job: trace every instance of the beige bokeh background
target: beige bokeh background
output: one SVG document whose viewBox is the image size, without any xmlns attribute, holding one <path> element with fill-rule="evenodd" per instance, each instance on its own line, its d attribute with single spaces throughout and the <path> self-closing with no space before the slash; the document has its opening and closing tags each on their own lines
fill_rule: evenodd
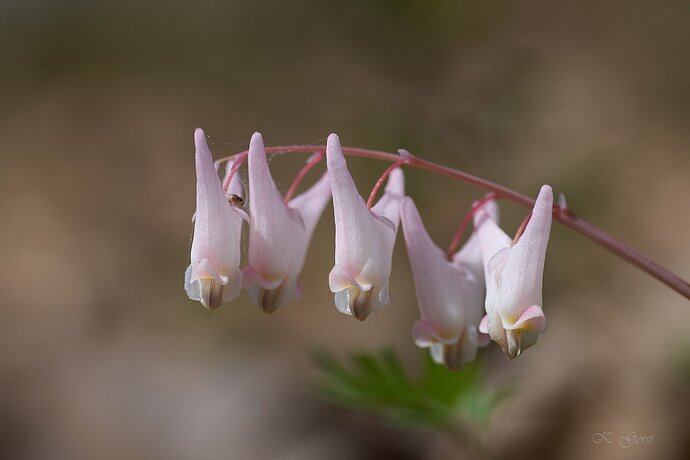
<svg viewBox="0 0 690 460">
<path fill-rule="evenodd" d="M 690 85 L 688 10 L 686 2 L 547 2 L 355 1 L 344 4 L 312 1 L 163 2 L 45 1 L 5 1 L 0 8 L 0 238 L 4 260 L 0 275 L 0 446 L 6 459 L 221 459 L 443 459 L 458 455 L 444 436 L 390 429 L 376 419 L 332 407 L 313 395 L 309 353 L 317 347 L 343 352 L 393 346 L 413 369 L 419 362 L 410 331 L 417 316 L 411 277 L 401 239 L 395 253 L 391 305 L 361 324 L 336 312 L 326 279 L 333 262 L 333 226 L 330 206 L 318 227 L 302 277 L 306 298 L 266 317 L 245 298 L 212 313 L 185 298 L 181 279 L 188 260 L 194 197 L 192 128 L 205 127 L 217 157 L 244 149 L 253 130 L 261 130 L 268 144 L 321 143 L 332 130 L 348 145 L 393 151 L 397 148 L 492 179 L 533 196 L 543 182 L 566 194 L 572 209 L 689 279 Z M 537 346 L 510 363 L 494 348 L 487 352 L 491 385 L 514 381 L 520 391 L 497 415 L 488 436 L 498 458 L 627 459 L 690 457 L 690 360 L 690 304 L 674 292 L 564 228 L 554 227 L 546 265 L 544 301 L 550 327 Z M 433 237 L 444 247 L 479 190 L 411 170 L 406 180 Z M 365 160 L 350 161 L 363 195 L 386 165 Z M 305 156 L 275 157 L 270 166 L 285 190 Z M 652 444 L 625 449 L 617 445 L 619 435 L 654 435 Z M 506 229 L 513 232 L 526 212 L 506 203 L 502 210 Z M 592 434 L 611 431 L 613 444 L 593 444 Z"/>
</svg>

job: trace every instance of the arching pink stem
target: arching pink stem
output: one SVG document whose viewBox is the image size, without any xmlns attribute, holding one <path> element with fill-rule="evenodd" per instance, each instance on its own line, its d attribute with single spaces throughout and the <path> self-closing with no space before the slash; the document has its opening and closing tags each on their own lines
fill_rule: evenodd
<svg viewBox="0 0 690 460">
<path fill-rule="evenodd" d="M 515 235 L 513 240 L 513 244 L 517 243 L 517 242 L 524 232 L 526 227 L 530 220 L 532 215 L 532 214 L 531 210 L 526 217 L 523 220 Z"/>
<path fill-rule="evenodd" d="M 490 193 L 475 203 L 470 210 L 464 217 L 457 229 L 446 253 L 448 261 L 452 260 L 453 256 L 458 249 L 463 235 L 475 213 L 487 203 L 497 198 L 496 193 Z"/>
<path fill-rule="evenodd" d="M 579 217 L 569 209 L 563 209 L 554 205 L 553 219 L 562 224 L 585 236 L 606 249 L 610 252 L 649 274 L 686 298 L 690 300 L 690 284 L 674 273 L 658 264 L 635 249 L 587 221 Z M 494 193 L 499 197 L 523 206 L 531 210 L 534 204 L 534 200 L 507 187 L 461 171 L 411 156 L 405 160 L 405 165 L 414 167 L 459 180 Z M 343 152 L 347 155 L 364 157 L 396 163 L 400 161 L 400 155 L 375 150 L 347 147 L 343 147 Z M 278 146 L 265 148 L 267 153 L 288 152 L 321 152 L 325 154 L 326 145 L 294 145 L 292 146 Z M 222 162 L 248 153 L 246 151 L 218 160 Z"/>
<path fill-rule="evenodd" d="M 403 159 L 389 166 L 379 178 L 375 184 L 371 192 L 367 201 L 367 207 L 370 208 L 372 207 L 377 193 L 387 178 L 393 170 L 405 164 L 406 160 Z"/>
<path fill-rule="evenodd" d="M 294 180 L 284 197 L 284 202 L 288 203 L 296 191 L 301 181 L 312 168 L 321 161 L 322 161 L 325 155 L 324 152 L 317 152 L 307 163 L 303 168 L 297 175 Z"/>
<path fill-rule="evenodd" d="M 241 166 L 247 155 L 247 152 L 237 156 L 237 159 L 233 165 L 231 170 L 223 184 L 223 189 L 226 193 L 233 178 Z M 219 160 L 219 162 L 221 161 L 223 160 Z"/>
</svg>

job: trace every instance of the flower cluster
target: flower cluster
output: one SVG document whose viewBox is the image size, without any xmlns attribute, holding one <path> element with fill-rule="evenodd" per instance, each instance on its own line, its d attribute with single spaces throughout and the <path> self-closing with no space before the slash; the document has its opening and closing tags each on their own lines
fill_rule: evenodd
<svg viewBox="0 0 690 460">
<path fill-rule="evenodd" d="M 513 239 L 498 226 L 498 208 L 493 196 L 487 196 L 471 208 L 474 231 L 464 246 L 454 253 L 446 254 L 430 239 L 413 199 L 405 196 L 403 171 L 394 165 L 385 173 L 387 183 L 383 194 L 376 204 L 364 202 L 351 176 L 338 138 L 334 133 L 329 136 L 325 152 L 327 172 L 304 193 L 292 199 L 279 192 L 271 175 L 261 134 L 252 135 L 247 155 L 249 200 L 248 215 L 244 210 L 244 188 L 236 172 L 244 157 L 238 155 L 226 165 L 225 181 L 221 182 L 202 129 L 195 131 L 197 192 L 191 262 L 185 274 L 185 289 L 190 299 L 199 301 L 207 308 L 214 309 L 237 298 L 243 287 L 248 290 L 250 300 L 268 313 L 301 296 L 299 278 L 313 230 L 332 196 L 335 224 L 335 264 L 329 275 L 329 284 L 337 310 L 363 321 L 374 311 L 390 303 L 389 284 L 393 251 L 398 228 L 401 224 L 410 261 L 421 319 L 413 326 L 413 337 L 418 347 L 429 348 L 434 360 L 456 370 L 475 358 L 477 348 L 493 341 L 500 345 L 507 357 L 514 358 L 536 342 L 546 325 L 542 307 L 542 277 L 552 215 L 552 189 L 547 185 L 542 186 L 531 214 Z M 247 265 L 240 270 L 243 222 L 249 223 Z"/>
</svg>

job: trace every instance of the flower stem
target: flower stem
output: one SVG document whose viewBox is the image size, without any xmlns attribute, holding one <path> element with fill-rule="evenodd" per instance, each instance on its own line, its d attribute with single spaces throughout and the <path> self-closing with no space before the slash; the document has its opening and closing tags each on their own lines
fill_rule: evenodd
<svg viewBox="0 0 690 460">
<path fill-rule="evenodd" d="M 553 213 L 554 220 L 571 229 L 583 235 L 639 269 L 647 273 L 677 292 L 687 299 L 690 299 L 690 284 L 674 273 L 658 264 L 632 247 L 614 237 L 598 227 L 577 216 L 569 209 L 555 206 Z M 409 155 L 403 156 L 375 150 L 347 147 L 342 147 L 343 152 L 347 155 L 363 157 L 397 163 L 403 160 L 405 165 L 425 170 L 470 184 L 494 193 L 496 197 L 511 201 L 531 210 L 534 204 L 534 200 L 507 187 L 467 173 Z M 292 146 L 278 146 L 265 148 L 267 153 L 290 152 L 321 152 L 325 155 L 326 145 L 294 145 Z M 225 161 L 248 153 L 247 151 L 218 160 Z"/>
<path fill-rule="evenodd" d="M 307 163 L 303 168 L 297 175 L 294 180 L 284 197 L 284 202 L 288 203 L 296 191 L 298 186 L 302 180 L 310 170 L 324 158 L 325 154 L 324 152 L 317 152 Z"/>
<path fill-rule="evenodd" d="M 531 218 L 532 214 L 531 210 L 523 220 L 515 235 L 513 240 L 513 244 L 516 244 L 524 232 Z M 554 205 L 555 208 L 558 205 Z M 560 208 L 559 211 L 560 213 Z"/>
<path fill-rule="evenodd" d="M 223 189 L 226 193 L 233 178 L 241 166 L 247 155 L 246 153 L 242 154 L 243 155 L 238 155 L 236 160 L 233 164 L 230 172 L 225 180 L 223 184 Z M 216 163 L 218 163 L 222 160 L 220 160 Z"/>
<path fill-rule="evenodd" d="M 383 184 L 383 183 L 393 170 L 405 164 L 406 160 L 402 159 L 393 164 L 387 168 L 377 181 L 372 190 L 367 201 L 367 208 L 371 209 L 377 193 Z"/>
<path fill-rule="evenodd" d="M 469 212 L 465 215 L 458 228 L 446 252 L 447 258 L 450 262 L 452 260 L 453 256 L 458 249 L 463 235 L 470 221 L 476 212 L 488 202 L 495 199 L 496 195 L 493 193 L 489 193 L 473 205 Z"/>
</svg>

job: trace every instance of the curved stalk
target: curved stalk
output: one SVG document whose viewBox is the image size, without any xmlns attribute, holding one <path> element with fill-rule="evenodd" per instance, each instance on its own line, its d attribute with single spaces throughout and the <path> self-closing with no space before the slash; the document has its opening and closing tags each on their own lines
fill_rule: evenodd
<svg viewBox="0 0 690 460">
<path fill-rule="evenodd" d="M 384 172 L 379 178 L 372 189 L 372 190 L 367 201 L 367 208 L 371 209 L 374 203 L 374 201 L 379 190 L 382 186 L 384 182 L 388 177 L 393 170 L 405 164 L 406 160 L 402 159 L 397 162 L 392 164 L 389 168 L 387 168 Z"/>
<path fill-rule="evenodd" d="M 296 177 L 284 197 L 284 202 L 287 204 L 291 200 L 299 185 L 308 172 L 317 164 L 325 158 L 325 154 L 321 152 L 317 152 L 317 153 L 314 157 L 310 159 Z"/>
<path fill-rule="evenodd" d="M 446 254 L 448 261 L 452 261 L 454 255 L 459 248 L 462 237 L 474 214 L 488 202 L 497 198 L 494 193 L 489 193 L 484 197 L 477 201 L 471 208 L 469 212 L 465 215 L 458 228 L 446 252 Z"/>
<path fill-rule="evenodd" d="M 555 221 L 583 235 L 634 266 L 652 276 L 680 294 L 690 300 L 690 284 L 674 273 L 658 264 L 632 247 L 589 222 L 577 216 L 569 209 L 554 205 L 553 216 Z M 470 174 L 407 154 L 403 156 L 381 151 L 348 147 L 342 147 L 343 152 L 347 155 L 363 157 L 386 161 L 414 167 L 458 180 L 494 193 L 496 197 L 511 201 L 531 210 L 534 204 L 534 200 L 507 187 Z M 326 145 L 294 145 L 266 147 L 266 153 L 309 152 L 321 152 L 325 155 Z M 246 151 L 218 160 L 219 162 L 226 161 L 237 156 L 246 155 Z"/>
</svg>

